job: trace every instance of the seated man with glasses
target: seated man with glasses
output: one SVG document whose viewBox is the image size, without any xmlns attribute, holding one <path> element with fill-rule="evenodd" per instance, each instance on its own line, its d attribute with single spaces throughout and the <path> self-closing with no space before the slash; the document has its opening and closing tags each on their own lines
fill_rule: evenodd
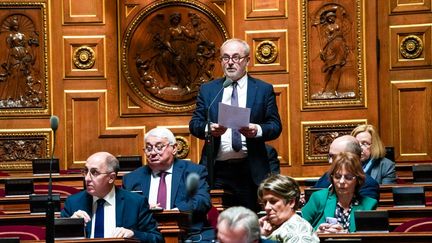
<svg viewBox="0 0 432 243">
<path fill-rule="evenodd" d="M 355 154 L 360 157 L 362 152 L 362 148 L 361 148 L 359 143 L 356 138 L 350 135 L 345 135 L 335 139 L 331 144 L 329 150 L 328 159 L 329 163 L 332 163 L 334 156 L 342 152 L 350 152 Z M 370 197 L 379 200 L 379 185 L 370 175 L 366 174 L 365 180 L 364 184 L 360 188 L 360 192 L 359 190 L 360 195 Z M 314 188 L 326 188 L 331 185 L 331 181 L 327 172 L 315 183 Z"/>
<path fill-rule="evenodd" d="M 361 165 L 359 156 L 353 153 L 347 152 L 341 152 L 333 157 L 331 167 L 328 172 L 331 182 L 331 187 L 314 192 L 309 200 L 302 209 L 302 217 L 307 220 L 318 233 L 331 233 L 354 232 L 356 231 L 354 215 L 354 211 L 361 210 L 372 210 L 376 208 L 378 201 L 372 198 L 361 196 L 358 191 L 365 181 L 365 174 Z"/>
<path fill-rule="evenodd" d="M 208 173 L 205 167 L 186 160 L 176 159 L 177 143 L 174 135 L 169 129 L 157 127 L 151 130 L 144 136 L 145 144 L 144 150 L 147 160 L 147 165 L 139 168 L 123 177 L 123 187 L 128 190 L 133 191 L 142 191 L 142 194 L 147 198 L 151 208 L 158 209 L 176 209 L 180 211 L 184 211 L 191 212 L 191 218 L 190 227 L 187 233 L 187 239 L 193 242 L 208 242 L 214 239 L 214 231 L 210 226 L 207 220 L 207 214 L 211 207 L 211 201 L 209 193 L 209 189 L 206 179 Z"/>
<path fill-rule="evenodd" d="M 157 229 L 157 223 L 153 217 L 148 204 L 144 197 L 134 193 L 115 187 L 115 182 L 119 168 L 119 163 L 116 157 L 106 152 L 99 152 L 90 156 L 86 162 L 85 167 L 82 171 L 85 179 L 86 190 L 68 197 L 61 213 L 61 217 L 84 218 L 86 235 L 87 238 L 132 238 L 147 242 L 164 242 L 163 236 Z"/>
</svg>

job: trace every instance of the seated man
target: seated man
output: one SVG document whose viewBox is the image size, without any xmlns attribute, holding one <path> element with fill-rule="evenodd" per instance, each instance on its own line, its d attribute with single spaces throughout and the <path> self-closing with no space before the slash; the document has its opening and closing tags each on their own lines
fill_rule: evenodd
<svg viewBox="0 0 432 243">
<path fill-rule="evenodd" d="M 87 159 L 83 175 L 85 176 L 86 190 L 68 197 L 61 213 L 61 217 L 83 218 L 86 224 L 85 230 L 87 238 L 134 238 L 144 242 L 163 242 L 164 240 L 161 234 L 157 229 L 157 223 L 153 217 L 145 198 L 137 194 L 115 187 L 114 183 L 116 179 L 119 166 L 118 160 L 112 155 L 106 152 L 99 152 L 92 155 Z"/>
<path fill-rule="evenodd" d="M 147 159 L 147 165 L 139 168 L 123 177 L 123 187 L 128 190 L 135 191 L 142 191 L 144 196 L 148 199 L 151 208 L 176 209 L 183 211 L 191 212 L 191 225 L 186 239 L 194 241 L 208 242 L 214 239 L 214 231 L 210 226 L 207 220 L 207 214 L 211 206 L 211 202 L 208 185 L 206 181 L 207 171 L 205 167 L 192 162 L 175 158 L 177 151 L 177 143 L 174 134 L 169 130 L 165 128 L 154 128 L 145 135 L 145 152 Z M 191 180 L 193 176 L 195 176 L 195 180 Z"/>
<path fill-rule="evenodd" d="M 267 239 L 261 239 L 260 234 L 260 228 L 258 218 L 258 216 L 251 210 L 241 206 L 237 206 L 235 207 L 231 207 L 225 210 L 220 214 L 218 218 L 217 229 L 217 239 L 219 243 L 265 243 L 275 242 Z"/>
<path fill-rule="evenodd" d="M 356 138 L 350 135 L 345 135 L 335 139 L 330 146 L 329 151 L 329 163 L 332 163 L 332 157 L 342 152 L 350 152 L 356 154 L 360 157 L 362 152 L 362 150 Z M 370 197 L 375 199 L 379 201 L 379 185 L 371 176 L 366 174 L 366 178 L 364 183 L 360 189 L 359 194 L 364 197 Z M 330 186 L 330 178 L 326 172 L 316 183 L 313 187 L 320 188 L 326 188 Z"/>
</svg>

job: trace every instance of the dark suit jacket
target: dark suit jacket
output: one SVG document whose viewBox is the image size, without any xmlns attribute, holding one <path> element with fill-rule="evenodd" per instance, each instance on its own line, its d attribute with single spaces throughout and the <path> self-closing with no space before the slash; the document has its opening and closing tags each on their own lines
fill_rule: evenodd
<svg viewBox="0 0 432 243">
<path fill-rule="evenodd" d="M 379 190 L 379 185 L 370 175 L 366 174 L 366 176 L 364 184 L 360 187 L 359 194 L 360 195 L 364 197 L 369 197 L 375 199 L 379 202 L 379 195 L 380 197 Z M 327 188 L 331 185 L 330 180 L 328 173 L 325 173 L 316 183 L 314 186 L 316 188 Z"/>
<path fill-rule="evenodd" d="M 246 143 L 248 150 L 248 157 L 252 178 L 257 185 L 271 173 L 265 146 L 265 141 L 273 140 L 279 137 L 282 127 L 279 115 L 272 85 L 260 80 L 248 76 L 248 85 L 246 107 L 251 109 L 250 119 L 250 123 L 260 124 L 262 131 L 262 137 L 258 138 L 247 138 Z M 205 133 L 207 110 L 212 100 L 216 97 L 214 104 L 210 108 L 210 122 L 217 123 L 218 116 L 218 104 L 222 99 L 222 94 L 217 95 L 218 91 L 222 89 L 225 78 L 221 78 L 202 85 L 199 94 L 197 98 L 196 109 L 189 124 L 189 129 L 193 135 L 201 139 L 205 139 Z M 219 150 L 220 142 L 220 137 L 214 138 L 214 158 Z M 201 163 L 206 165 L 207 161 L 206 157 L 205 148 L 203 150 Z"/>
<path fill-rule="evenodd" d="M 119 188 L 116 188 L 116 227 L 123 227 L 132 230 L 134 233 L 134 238 L 138 239 L 143 242 L 164 242 L 163 236 L 161 234 L 157 229 L 157 223 L 153 217 L 145 198 L 135 193 L 129 192 Z M 64 204 L 64 208 L 61 212 L 61 217 L 70 217 L 78 210 L 86 211 L 89 216 L 92 216 L 92 209 L 93 197 L 85 191 L 83 191 L 76 194 L 69 196 Z M 86 236 L 90 238 L 91 230 L 91 221 L 86 224 Z"/>
<path fill-rule="evenodd" d="M 203 232 L 203 237 L 214 238 L 214 231 L 210 227 L 207 221 L 207 213 L 211 207 L 211 202 L 208 185 L 206 181 L 207 174 L 207 170 L 204 166 L 198 165 L 190 161 L 175 159 L 173 166 L 171 190 L 171 208 L 177 208 L 181 211 L 186 211 L 193 212 L 192 224 L 190 229 L 191 233 Z M 123 177 L 123 189 L 134 191 L 142 191 L 144 196 L 148 199 L 152 170 L 147 166 L 139 168 Z M 198 188 L 191 198 L 187 193 L 186 182 L 187 176 L 191 173 L 197 173 L 200 177 Z"/>
</svg>

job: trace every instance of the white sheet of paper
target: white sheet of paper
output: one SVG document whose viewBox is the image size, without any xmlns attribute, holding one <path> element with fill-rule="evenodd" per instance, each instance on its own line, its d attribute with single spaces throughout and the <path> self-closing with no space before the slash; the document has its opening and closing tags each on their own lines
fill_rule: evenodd
<svg viewBox="0 0 432 243">
<path fill-rule="evenodd" d="M 218 120 L 218 124 L 227 127 L 227 128 L 238 129 L 242 127 L 248 127 L 249 125 L 250 113 L 250 108 L 245 108 L 234 106 L 228 105 L 220 102 L 218 108 L 219 106 Z"/>
</svg>

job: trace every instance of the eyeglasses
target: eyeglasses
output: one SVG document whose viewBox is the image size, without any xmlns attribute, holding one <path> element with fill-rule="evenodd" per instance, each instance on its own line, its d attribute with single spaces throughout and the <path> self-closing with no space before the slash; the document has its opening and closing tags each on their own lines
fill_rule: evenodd
<svg viewBox="0 0 432 243">
<path fill-rule="evenodd" d="M 232 57 L 225 55 L 227 56 L 223 56 L 219 59 L 225 63 L 228 63 L 231 59 L 233 63 L 237 63 L 241 61 L 243 59 L 247 57 L 247 56 L 240 57 L 242 56 L 238 55 L 233 55 Z"/>
<path fill-rule="evenodd" d="M 153 151 L 154 151 L 159 154 L 161 154 L 165 151 L 166 147 L 170 144 L 168 143 L 164 144 L 162 143 L 158 143 L 155 145 L 147 144 L 145 148 L 144 149 L 145 152 L 149 154 Z"/>
<path fill-rule="evenodd" d="M 88 168 L 85 168 L 81 170 L 81 174 L 85 177 L 90 172 L 91 177 L 97 177 L 102 174 L 109 174 L 113 172 L 114 171 L 108 172 L 100 172 L 96 170 L 98 169 L 93 168 L 89 170 Z"/>
<path fill-rule="evenodd" d="M 327 157 L 329 162 L 330 161 L 331 161 L 335 155 L 331 153 L 328 153 Z"/>
<path fill-rule="evenodd" d="M 355 175 L 347 174 L 348 175 L 335 174 L 331 176 L 333 177 L 332 178 L 340 181 L 343 177 L 346 181 L 351 181 L 355 179 L 356 177 Z"/>
<path fill-rule="evenodd" d="M 366 142 L 362 142 L 361 141 L 360 146 L 364 148 L 368 148 L 372 145 L 370 143 Z"/>
</svg>

